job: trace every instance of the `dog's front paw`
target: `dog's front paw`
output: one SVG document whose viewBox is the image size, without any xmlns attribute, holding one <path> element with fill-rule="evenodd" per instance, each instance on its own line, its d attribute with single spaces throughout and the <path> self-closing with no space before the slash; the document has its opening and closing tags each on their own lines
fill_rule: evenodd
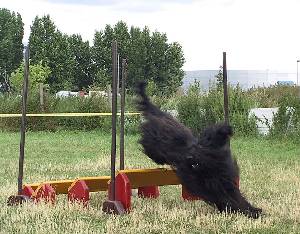
<svg viewBox="0 0 300 234">
<path fill-rule="evenodd" d="M 247 216 L 251 218 L 256 219 L 260 217 L 262 213 L 262 209 L 260 208 L 253 207 L 249 208 L 246 212 L 244 212 Z"/>
</svg>

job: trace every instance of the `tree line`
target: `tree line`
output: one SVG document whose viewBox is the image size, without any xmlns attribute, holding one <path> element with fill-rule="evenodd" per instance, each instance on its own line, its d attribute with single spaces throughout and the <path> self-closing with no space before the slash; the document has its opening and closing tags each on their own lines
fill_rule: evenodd
<svg viewBox="0 0 300 234">
<path fill-rule="evenodd" d="M 92 45 L 87 41 L 83 40 L 80 34 L 68 35 L 60 31 L 52 20 L 49 15 L 40 17 L 36 16 L 31 26 L 29 39 L 30 57 L 31 68 L 35 71 L 31 76 L 31 79 L 39 79 L 39 81 L 49 85 L 51 91 L 55 92 L 59 90 L 76 90 L 105 89 L 111 82 L 112 65 L 111 52 L 111 44 L 114 39 L 118 41 L 120 58 L 126 58 L 128 62 L 128 74 L 127 87 L 131 92 L 137 80 L 146 79 L 151 85 L 153 92 L 158 95 L 169 95 L 175 92 L 178 87 L 181 86 L 184 73 L 182 68 L 184 63 L 184 57 L 181 45 L 176 42 L 169 43 L 166 34 L 157 31 L 151 32 L 148 27 L 141 28 L 132 26 L 130 28 L 125 22 L 120 21 L 114 25 L 107 24 L 104 29 L 95 32 Z M 19 87 L 22 68 L 22 57 L 24 46 L 22 42 L 24 31 L 22 19 L 20 14 L 12 12 L 6 9 L 0 9 L 0 89 L 7 91 L 11 91 Z"/>
</svg>

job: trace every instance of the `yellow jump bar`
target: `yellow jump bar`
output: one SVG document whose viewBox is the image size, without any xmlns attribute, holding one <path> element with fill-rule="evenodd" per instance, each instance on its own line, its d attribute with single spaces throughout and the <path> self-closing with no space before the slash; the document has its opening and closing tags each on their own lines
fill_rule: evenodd
<svg viewBox="0 0 300 234">
<path fill-rule="evenodd" d="M 102 116 L 110 116 L 113 114 L 111 113 L 43 113 L 39 114 L 26 114 L 27 117 L 85 117 Z M 0 114 L 0 118 L 8 118 L 17 117 L 21 117 L 21 114 Z M 140 113 L 134 112 L 126 112 L 128 113 L 124 113 L 124 115 L 140 115 Z M 117 115 L 120 115 L 120 113 L 117 113 Z"/>
<path fill-rule="evenodd" d="M 78 180 L 84 180 L 88 187 L 90 192 L 105 191 L 108 189 L 108 181 L 110 180 L 110 176 L 102 176 L 98 177 L 84 177 L 73 180 L 64 180 L 52 181 L 48 181 L 40 183 L 26 184 L 22 187 L 29 186 L 34 190 L 36 190 L 39 185 L 44 184 L 50 184 L 55 190 L 57 194 L 68 194 L 68 190 L 69 188 L 73 183 L 74 182 Z"/>
<path fill-rule="evenodd" d="M 117 172 L 126 174 L 130 182 L 131 188 L 134 189 L 141 187 L 148 186 L 178 185 L 181 183 L 173 169 L 161 168 L 154 169 L 135 169 L 121 170 Z M 75 182 L 79 180 L 83 180 L 88 187 L 90 192 L 107 191 L 108 189 L 108 184 L 111 176 L 100 176 L 98 177 L 83 177 L 73 180 L 69 180 L 47 181 L 42 183 L 38 183 L 26 184 L 23 186 L 30 186 L 34 191 L 42 184 L 50 184 L 55 190 L 57 194 L 68 194 L 68 190 L 71 185 Z"/>
<path fill-rule="evenodd" d="M 156 169 L 138 169 L 120 170 L 119 173 L 123 173 L 126 174 L 130 182 L 131 186 L 131 188 L 137 188 L 147 186 L 154 186 L 173 185 L 177 185 L 181 184 L 180 180 L 178 178 L 173 169 L 162 168 L 158 168 Z"/>
</svg>

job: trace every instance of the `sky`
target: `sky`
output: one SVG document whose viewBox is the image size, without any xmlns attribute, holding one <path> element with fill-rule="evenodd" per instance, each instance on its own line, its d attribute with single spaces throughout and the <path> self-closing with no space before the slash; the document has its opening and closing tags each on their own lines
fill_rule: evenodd
<svg viewBox="0 0 300 234">
<path fill-rule="evenodd" d="M 222 51 L 227 52 L 227 69 L 236 70 L 275 70 L 296 73 L 297 62 L 300 58 L 300 0 L 295 0 L 0 0 L 0 8 L 5 8 L 20 13 L 23 19 L 25 32 L 24 43 L 28 40 L 31 24 L 35 17 L 49 14 L 59 30 L 68 34 L 79 34 L 92 45 L 95 31 L 103 30 L 106 24 L 114 25 L 121 20 L 125 21 L 128 26 L 149 27 L 151 31 L 157 31 L 166 33 L 170 43 L 176 41 L 182 45 L 186 61 L 183 68 L 187 71 L 196 70 L 217 70 L 222 63 Z"/>
</svg>

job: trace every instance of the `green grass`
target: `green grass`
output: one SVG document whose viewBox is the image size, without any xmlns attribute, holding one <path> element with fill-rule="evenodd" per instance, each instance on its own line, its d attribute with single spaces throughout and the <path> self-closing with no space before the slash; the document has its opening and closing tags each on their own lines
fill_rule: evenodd
<svg viewBox="0 0 300 234">
<path fill-rule="evenodd" d="M 233 153 L 238 159 L 241 169 L 241 189 L 248 199 L 256 205 L 263 208 L 265 215 L 256 221 L 240 215 L 230 215 L 220 214 L 213 208 L 201 201 L 183 202 L 180 196 L 180 186 L 169 186 L 161 187 L 161 196 L 157 199 L 143 199 L 133 196 L 131 213 L 123 216 L 115 216 L 104 214 L 101 210 L 102 204 L 106 197 L 106 193 L 102 192 L 92 194 L 89 208 L 84 208 L 79 205 L 69 205 L 65 195 L 58 196 L 56 205 L 42 204 L 27 204 L 17 207 L 6 207 L 7 197 L 16 193 L 17 183 L 17 173 L 19 142 L 20 138 L 18 133 L 10 133 L 2 132 L 0 136 L 0 202 L 2 206 L 0 210 L 0 233 L 300 233 L 300 145 L 287 140 L 273 140 L 249 138 L 236 138 L 232 140 Z M 36 132 L 29 132 L 26 136 L 26 152 L 24 182 L 28 183 L 48 180 L 74 178 L 84 176 L 109 175 L 110 159 L 110 136 L 100 132 L 60 132 L 56 133 Z M 157 166 L 141 153 L 141 149 L 137 142 L 139 136 L 131 135 L 126 137 L 126 168 L 152 168 Z"/>
</svg>

